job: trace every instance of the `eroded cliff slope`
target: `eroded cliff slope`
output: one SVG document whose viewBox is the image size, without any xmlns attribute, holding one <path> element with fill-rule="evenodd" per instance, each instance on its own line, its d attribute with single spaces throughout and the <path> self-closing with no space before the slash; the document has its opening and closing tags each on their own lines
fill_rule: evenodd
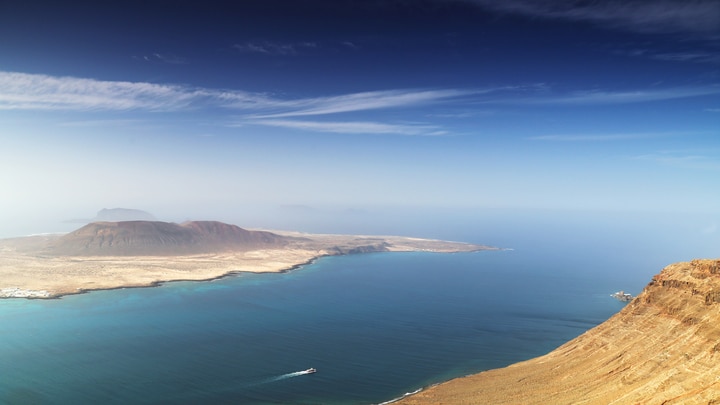
<svg viewBox="0 0 720 405">
<path fill-rule="evenodd" d="M 406 404 L 720 404 L 720 260 L 695 260 L 691 262 L 672 264 L 654 277 L 642 293 L 617 314 L 602 324 L 544 356 L 502 368 L 450 381 L 407 398 L 399 403 Z"/>
</svg>

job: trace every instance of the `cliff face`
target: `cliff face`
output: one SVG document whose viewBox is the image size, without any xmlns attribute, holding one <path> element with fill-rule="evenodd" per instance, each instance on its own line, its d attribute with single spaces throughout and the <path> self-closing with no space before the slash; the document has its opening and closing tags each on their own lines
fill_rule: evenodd
<svg viewBox="0 0 720 405">
<path fill-rule="evenodd" d="M 617 314 L 602 324 L 544 356 L 509 366 L 454 380 L 423 391 L 399 402 L 403 404 L 469 404 L 473 403 L 508 404 L 720 404 L 720 260 L 695 260 L 691 262 L 670 265 L 652 279 L 643 292 Z"/>
</svg>

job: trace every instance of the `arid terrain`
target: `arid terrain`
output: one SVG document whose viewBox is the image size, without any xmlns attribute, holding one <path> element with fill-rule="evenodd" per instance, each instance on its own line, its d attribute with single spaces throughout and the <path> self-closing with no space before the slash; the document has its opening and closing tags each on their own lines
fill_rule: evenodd
<svg viewBox="0 0 720 405">
<path fill-rule="evenodd" d="M 292 232 L 247 230 L 236 226 L 214 221 L 194 221 L 181 224 L 153 221 L 127 221 L 123 222 L 95 222 L 65 235 L 45 235 L 0 240 L 0 297 L 49 298 L 91 290 L 154 285 L 165 281 L 213 279 L 237 272 L 276 272 L 289 270 L 323 256 L 386 251 L 411 251 L 454 252 L 494 249 L 490 247 L 463 243 L 392 236 L 323 235 Z"/>
<path fill-rule="evenodd" d="M 507 367 L 453 380 L 427 389 L 397 402 L 402 405 L 433 404 L 706 404 L 720 404 L 720 260 L 697 260 L 671 265 L 655 276 L 641 294 L 609 320 L 546 355 Z"/>
</svg>

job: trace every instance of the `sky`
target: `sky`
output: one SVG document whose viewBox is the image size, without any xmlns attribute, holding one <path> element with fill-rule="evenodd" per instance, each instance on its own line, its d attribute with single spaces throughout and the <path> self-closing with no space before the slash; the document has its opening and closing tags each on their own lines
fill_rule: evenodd
<svg viewBox="0 0 720 405">
<path fill-rule="evenodd" d="M 99 209 L 119 207 L 143 209 L 164 220 L 215 219 L 251 226 L 310 226 L 311 221 L 354 217 L 359 225 L 378 212 L 549 210 L 556 212 L 683 213 L 706 215 L 708 232 L 716 232 L 720 207 L 720 3 L 715 0 L 621 0 L 593 1 L 551 0 L 369 0 L 127 1 L 110 3 L 83 1 L 42 2 L 0 1 L 0 207 L 1 237 L 71 228 L 64 220 L 92 217 Z"/>
</svg>

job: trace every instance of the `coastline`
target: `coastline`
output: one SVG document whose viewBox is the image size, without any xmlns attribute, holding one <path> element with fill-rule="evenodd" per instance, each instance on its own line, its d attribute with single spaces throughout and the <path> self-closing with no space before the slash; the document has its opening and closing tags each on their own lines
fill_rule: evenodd
<svg viewBox="0 0 720 405">
<path fill-rule="evenodd" d="M 302 238 L 283 248 L 217 252 L 191 255 L 169 256 L 49 256 L 41 250 L 59 236 L 44 236 L 41 243 L 35 238 L 31 249 L 25 246 L 31 239 L 19 238 L 0 240 L 0 298 L 55 299 L 65 296 L 103 290 L 153 287 L 176 281 L 209 281 L 241 273 L 281 273 L 295 270 L 312 263 L 322 257 L 327 256 L 379 252 L 422 252 L 451 253 L 501 249 L 481 245 L 425 239 L 390 236 L 373 236 L 302 234 Z"/>
<path fill-rule="evenodd" d="M 400 399 L 397 403 L 411 405 L 451 403 L 535 404 L 539 405 L 563 403 L 610 404 L 642 403 L 663 404 L 714 404 L 720 396 L 718 353 L 720 349 L 717 338 L 720 334 L 720 327 L 715 321 L 719 315 L 720 259 L 696 259 L 668 265 L 647 284 L 643 291 L 618 312 L 602 323 L 543 355 L 508 365 L 449 380 Z"/>
<path fill-rule="evenodd" d="M 42 288 L 25 288 L 17 286 L 7 286 L 0 289 L 0 299 L 24 298 L 29 299 L 59 299 L 65 296 L 90 293 L 95 291 L 112 290 L 131 288 L 149 288 L 158 287 L 170 282 L 207 282 L 224 278 L 243 273 L 284 273 L 296 270 L 313 263 L 319 259 L 330 255 L 322 253 L 312 256 L 304 260 L 277 267 L 270 267 L 263 269 L 249 267 L 237 269 L 221 269 L 205 271 L 199 274 L 190 274 L 164 277 L 166 278 L 135 282 L 128 280 L 120 284 L 85 288 L 79 287 L 72 289 L 64 287 L 54 289 Z M 143 271 L 143 266 L 132 266 L 133 258 L 129 258 L 127 265 L 128 270 Z M 173 259 L 171 258 L 159 257 L 159 259 Z M 199 257 L 198 260 L 206 259 L 206 257 Z M 2 269 L 0 265 L 0 274 Z"/>
<path fill-rule="evenodd" d="M 204 279 L 175 279 L 154 281 L 146 285 L 129 285 L 105 288 L 89 289 L 86 290 L 80 289 L 75 292 L 70 292 L 66 294 L 51 295 L 35 296 L 6 296 L 0 295 L 0 299 L 22 298 L 31 299 L 60 299 L 66 296 L 92 293 L 93 292 L 115 290 L 135 288 L 153 288 L 162 286 L 168 283 L 181 282 L 209 282 L 222 279 L 244 273 L 262 274 L 267 273 L 285 273 L 293 271 L 314 263 L 319 259 L 328 255 L 322 255 L 311 259 L 307 262 L 294 265 L 288 268 L 275 271 L 265 271 L 257 272 L 253 271 L 237 270 L 232 271 L 216 276 Z M 44 290 L 21 290 L 19 291 L 38 292 L 48 292 Z M 0 289 L 0 294 L 3 292 Z"/>
</svg>

